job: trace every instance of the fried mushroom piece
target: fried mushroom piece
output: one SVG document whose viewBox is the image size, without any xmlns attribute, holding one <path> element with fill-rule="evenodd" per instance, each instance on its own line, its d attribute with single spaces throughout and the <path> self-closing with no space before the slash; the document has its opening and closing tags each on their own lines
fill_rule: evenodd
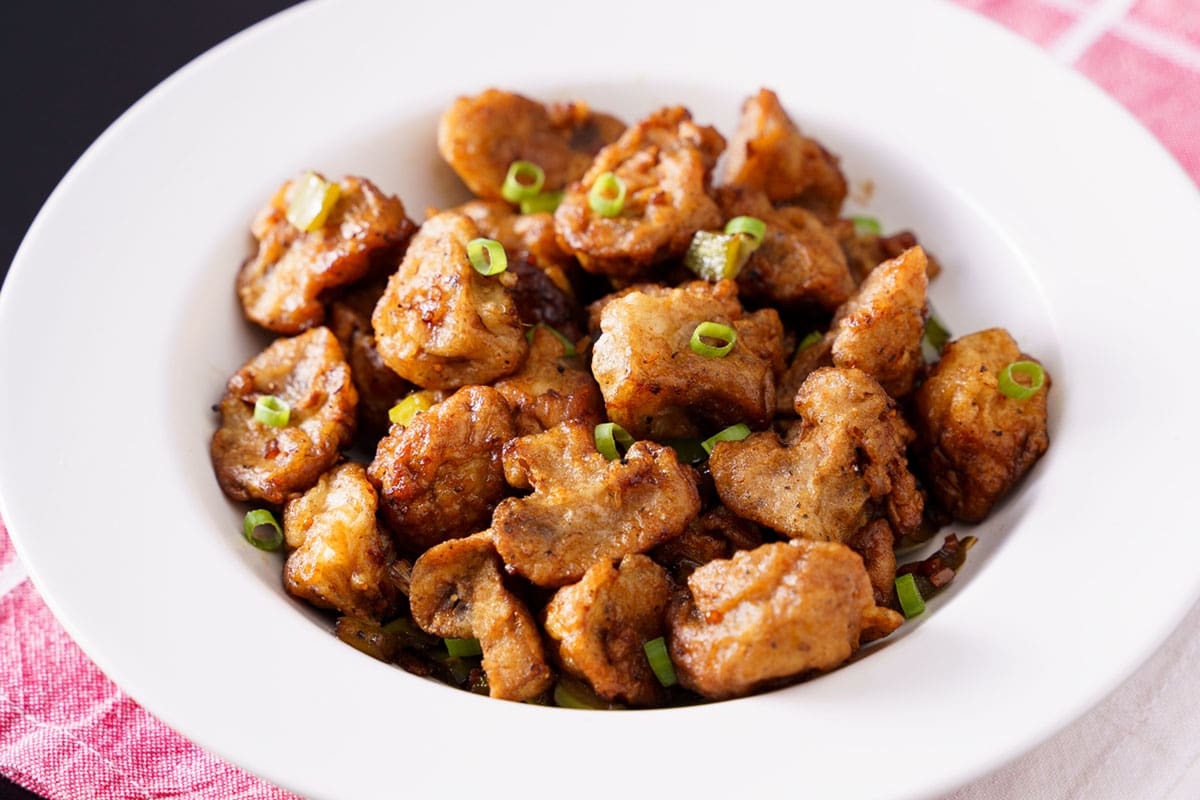
<svg viewBox="0 0 1200 800">
<path fill-rule="evenodd" d="M 739 517 L 724 506 L 719 505 L 691 521 L 681 535 L 658 546 L 651 554 L 655 560 L 671 569 L 676 576 L 715 559 L 731 557 L 737 550 L 752 549 L 763 543 L 762 532 L 756 524 Z"/>
<path fill-rule="evenodd" d="M 482 668 L 487 675 L 490 697 L 518 701 L 532 699 L 550 687 L 553 675 L 546 661 L 538 628 L 527 607 L 504 586 L 501 562 L 491 542 L 482 533 L 465 538 L 447 541 L 426 551 L 413 566 L 409 598 L 414 622 L 427 633 L 445 638 L 474 638 L 479 640 L 482 651 Z"/>
<path fill-rule="evenodd" d="M 522 436 L 544 432 L 563 422 L 574 420 L 592 427 L 605 421 L 604 401 L 599 388 L 580 358 L 567 356 L 567 344 L 543 325 L 531 329 L 529 353 L 522 368 L 514 375 L 496 382 L 494 387 L 508 402 L 513 411 L 516 435 Z"/>
<path fill-rule="evenodd" d="M 890 524 L 884 519 L 878 519 L 869 523 L 857 532 L 847 541 L 847 545 L 862 558 L 872 586 L 875 603 L 880 606 L 889 606 L 894 595 L 896 572 L 896 560 L 894 546 L 894 538 Z"/>
<path fill-rule="evenodd" d="M 764 221 L 766 231 L 762 242 L 737 275 L 740 296 L 789 310 L 814 306 L 832 312 L 850 297 L 856 287 L 837 240 L 815 215 L 798 206 L 774 209 L 763 190 L 731 185 L 717 190 L 716 197 L 726 217 L 751 216 Z"/>
<path fill-rule="evenodd" d="M 645 273 L 650 266 L 684 254 L 696 230 L 714 228 L 722 224 L 720 210 L 708 193 L 709 175 L 724 146 L 724 140 L 714 128 L 696 125 L 685 108 L 668 106 L 627 130 L 618 141 L 602 149 L 580 182 L 570 184 L 555 214 L 557 237 L 564 250 L 575 255 L 586 271 L 629 280 Z M 589 194 L 598 178 L 612 171 L 623 183 L 626 191 L 621 212 L 612 217 L 603 217 L 589 205 Z"/>
<path fill-rule="evenodd" d="M 764 309 L 746 315 L 738 301 L 736 284 L 725 279 L 715 284 L 697 280 L 675 289 L 642 288 L 606 303 L 600 314 L 601 335 L 593 347 L 592 370 L 604 397 L 609 418 L 638 438 L 654 439 L 692 437 L 742 422 L 759 429 L 769 423 L 775 408 L 775 372 L 782 368 L 782 325 L 775 309 Z M 723 357 L 711 358 L 695 352 L 689 344 L 697 325 L 707 321 L 730 326 L 738 337 L 731 351 Z"/>
<path fill-rule="evenodd" d="M 653 706 L 663 703 L 664 692 L 650 665 L 644 649 L 645 643 L 663 635 L 665 611 L 672 592 L 672 585 L 664 569 L 645 555 L 635 554 L 618 559 L 603 559 L 588 569 L 580 582 L 559 589 L 544 610 L 544 627 L 558 661 L 566 672 L 587 681 L 599 697 L 638 706 Z"/>
<path fill-rule="evenodd" d="M 896 258 L 881 264 L 869 274 L 856 294 L 837 311 L 833 325 L 832 359 L 835 366 L 860 369 L 875 379 L 894 398 L 904 397 L 912 390 L 918 372 L 924 365 L 921 343 L 927 311 L 926 292 L 928 283 L 924 250 L 915 246 Z"/>
<path fill-rule="evenodd" d="M 502 199 L 501 191 L 510 165 L 515 161 L 528 161 L 541 167 L 546 175 L 543 191 L 557 190 L 582 176 L 601 147 L 615 141 L 624 130 L 624 124 L 614 116 L 594 112 L 583 102 L 546 105 L 521 95 L 493 88 L 473 97 L 459 97 L 440 117 L 437 136 L 439 153 L 475 195 L 487 199 Z"/>
<path fill-rule="evenodd" d="M 679 464 L 672 449 L 647 441 L 634 442 L 622 459 L 609 461 L 595 449 L 593 428 L 577 422 L 567 422 L 541 434 L 514 439 L 504 450 L 505 477 L 514 487 L 534 489 L 529 496 L 505 499 L 496 507 L 490 533 L 507 567 L 541 587 L 558 587 L 580 580 L 588 568 L 598 561 L 644 552 L 680 534 L 701 509 L 694 471 Z"/>
<path fill-rule="evenodd" d="M 817 214 L 823 221 L 830 222 L 837 218 L 848 191 L 847 183 L 840 170 L 838 159 L 814 140 L 804 136 L 782 107 L 776 94 L 763 88 L 757 95 L 745 100 L 738 128 L 730 141 L 718 181 L 719 185 L 735 185 L 764 190 L 773 204 L 785 203 L 801 205 Z"/>
<path fill-rule="evenodd" d="M 819 368 L 833 366 L 832 351 L 834 335 L 828 332 L 804 346 L 798 347 L 789 365 L 778 379 L 776 413 L 780 416 L 789 417 L 795 414 L 794 402 L 798 391 L 810 374 Z"/>
<path fill-rule="evenodd" d="M 1006 329 L 994 328 L 974 333 L 947 344 L 940 360 L 915 395 L 915 414 L 913 421 L 918 434 L 917 459 L 939 504 L 958 519 L 974 522 L 985 518 L 995 503 L 1010 490 L 1048 449 L 1047 402 L 1051 376 L 1046 372 L 1044 388 L 1023 401 L 1006 396 L 998 389 L 998 375 L 1010 362 L 1034 359 L 1023 353 Z"/>
<path fill-rule="evenodd" d="M 921 522 L 923 503 L 904 453 L 912 432 L 897 412 L 893 401 L 871 377 L 855 369 L 823 368 L 812 373 L 796 395 L 795 409 L 801 420 L 783 444 L 774 432 L 757 433 L 740 442 L 717 442 L 708 463 L 721 501 L 737 514 L 790 537 L 844 542 L 875 517 L 884 514 L 900 536 L 913 532 Z"/>
<path fill-rule="evenodd" d="M 451 389 L 470 384 L 486 384 L 517 369 L 528 349 L 514 302 L 506 285 L 513 282 L 509 272 L 487 278 L 473 268 L 467 253 L 467 244 L 478 236 L 478 229 L 467 216 L 446 211 L 427 220 L 413 238 L 398 271 L 392 275 L 372 317 L 377 349 L 387 365 L 400 376 L 424 388 Z"/>
<path fill-rule="evenodd" d="M 391 540 L 378 526 L 376 519 L 377 497 L 362 464 L 346 462 L 323 474 L 315 486 L 286 504 L 283 516 L 284 535 L 290 553 L 284 566 L 283 581 L 288 593 L 322 608 L 330 608 L 352 617 L 378 620 L 386 617 L 394 606 L 396 592 L 388 573 L 388 566 L 394 558 Z"/>
<path fill-rule="evenodd" d="M 394 425 L 380 443 L 367 473 L 381 494 L 384 515 L 400 547 L 417 553 L 449 539 L 457 538 L 486 528 L 495 504 L 507 493 L 500 450 L 515 435 L 510 408 L 501 394 L 487 386 L 467 386 L 415 417 L 406 426 Z"/>
<path fill-rule="evenodd" d="M 308 490 L 339 458 L 339 451 L 350 443 L 354 435 L 358 397 L 338 342 L 329 330 L 321 326 L 291 338 L 277 339 L 230 378 L 219 406 L 222 421 L 211 442 L 211 456 L 219 485 L 228 497 L 240 501 L 257 499 L 281 506 L 292 494 Z M 290 406 L 289 423 L 278 428 L 256 420 L 254 407 L 260 397 L 271 395 Z"/>
<path fill-rule="evenodd" d="M 731 560 L 716 560 L 696 569 L 688 579 L 688 592 L 674 597 L 667 613 L 669 651 L 681 685 L 713 700 L 742 696 L 773 683 L 797 677 L 809 672 L 830 670 L 847 660 L 862 643 L 894 631 L 904 620 L 898 613 L 875 605 L 870 582 L 860 557 L 842 544 L 795 540 L 784 543 L 767 543 L 753 550 L 737 552 Z"/>
<path fill-rule="evenodd" d="M 374 261 L 386 262 L 398 256 L 415 229 L 399 199 L 383 193 L 367 179 L 350 176 L 343 179 L 337 200 L 320 229 L 304 233 L 286 219 L 295 181 L 286 182 L 252 224 L 252 232 L 258 243 L 258 252 L 244 264 L 237 277 L 237 290 L 246 318 L 276 333 L 295 334 L 320 324 L 326 319 L 323 301 L 329 290 L 355 282 L 368 273 Z"/>
<path fill-rule="evenodd" d="M 899 256 L 906 251 L 920 244 L 914 233 L 904 230 L 885 236 L 857 231 L 854 219 L 842 218 L 832 224 L 829 229 L 837 239 L 855 284 L 861 284 L 872 270 L 881 263 Z M 936 258 L 926 250 L 926 277 L 931 281 L 941 273 L 942 267 Z"/>
<path fill-rule="evenodd" d="M 356 286 L 329 305 L 329 327 L 337 338 L 349 364 L 353 381 L 359 396 L 358 413 L 358 429 L 360 434 L 369 433 L 377 438 L 389 429 L 388 411 L 401 399 L 412 391 L 413 385 L 401 378 L 385 364 L 376 347 L 371 315 L 384 289 L 384 281 L 371 281 Z"/>
</svg>

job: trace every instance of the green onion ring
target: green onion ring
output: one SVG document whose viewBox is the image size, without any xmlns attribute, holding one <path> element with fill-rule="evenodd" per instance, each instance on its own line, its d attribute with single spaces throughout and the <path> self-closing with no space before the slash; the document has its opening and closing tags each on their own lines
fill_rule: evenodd
<svg viewBox="0 0 1200 800">
<path fill-rule="evenodd" d="M 1045 376 L 1044 369 L 1035 361 L 1017 361 L 1009 364 L 999 373 L 998 382 L 1000 391 L 1008 397 L 1019 400 L 1025 400 L 1036 394 L 1044 386 Z M 1030 380 L 1028 385 L 1019 382 L 1015 379 L 1014 375 L 1019 375 Z"/>
<path fill-rule="evenodd" d="M 483 276 L 492 276 L 506 271 L 508 262 L 506 253 L 502 244 L 496 240 L 485 238 L 478 238 L 468 242 L 467 251 L 472 267 Z"/>
<path fill-rule="evenodd" d="M 737 216 L 728 221 L 724 229 L 724 234 L 742 234 L 750 236 L 757 245 L 761 244 L 765 236 L 766 228 L 765 223 L 760 219 L 750 216 Z"/>
<path fill-rule="evenodd" d="M 284 536 L 279 524 L 272 513 L 265 509 L 255 509 L 246 513 L 243 520 L 243 531 L 244 537 L 249 543 L 262 550 L 269 551 L 277 551 L 283 543 Z M 269 528 L 269 532 L 263 530 Z"/>
<path fill-rule="evenodd" d="M 880 236 L 882 233 L 882 227 L 878 219 L 867 216 L 851 216 L 855 235 L 860 236 Z"/>
<path fill-rule="evenodd" d="M 274 395 L 262 395 L 257 400 L 255 404 L 254 418 L 263 424 L 273 427 L 282 427 L 288 424 L 290 417 L 290 407 L 287 402 Z"/>
<path fill-rule="evenodd" d="M 726 356 L 732 349 L 737 339 L 735 330 L 730 326 L 706 320 L 695 327 L 689 343 L 692 350 L 699 355 L 711 358 L 718 358 Z M 720 346 L 712 346 L 701 340 L 705 337 L 720 340 L 725 343 Z"/>
<path fill-rule="evenodd" d="M 626 187 L 624 181 L 611 171 L 604 173 L 598 177 L 589 191 L 588 198 L 590 208 L 596 213 L 603 217 L 609 218 L 617 216 L 622 211 L 626 194 Z"/>
<path fill-rule="evenodd" d="M 554 190 L 540 193 L 520 200 L 520 210 L 522 214 L 531 214 L 548 212 L 553 213 L 562 201 L 564 194 L 564 190 Z"/>
<path fill-rule="evenodd" d="M 539 322 L 534 325 L 525 331 L 525 336 L 528 343 L 532 344 L 535 335 L 535 331 L 539 329 L 545 329 L 556 337 L 562 344 L 564 348 L 563 357 L 575 356 L 577 353 L 574 343 L 552 326 Z"/>
<path fill-rule="evenodd" d="M 501 190 L 502 197 L 512 203 L 519 203 L 536 196 L 540 193 L 545 181 L 545 172 L 539 165 L 526 161 L 518 160 L 511 163 Z"/>
<path fill-rule="evenodd" d="M 925 608 L 924 601 L 916 584 L 914 576 L 910 573 L 895 578 L 895 588 L 901 608 L 906 618 L 911 618 L 924 612 Z"/>
<path fill-rule="evenodd" d="M 721 441 L 741 441 L 748 437 L 751 433 L 750 428 L 744 423 L 739 423 L 724 429 L 713 436 L 701 442 L 701 445 L 707 453 L 711 454 L 716 444 Z"/>
<path fill-rule="evenodd" d="M 661 685 L 668 688 L 677 684 L 677 677 L 666 645 L 663 637 L 659 637 L 644 643 L 644 650 L 651 668 Z"/>
<path fill-rule="evenodd" d="M 597 424 L 594 430 L 594 438 L 597 450 L 602 455 L 610 461 L 620 459 L 623 451 L 627 450 L 634 443 L 634 439 L 623 427 L 611 422 Z"/>
<path fill-rule="evenodd" d="M 472 638 L 446 638 L 444 641 L 447 651 L 451 657 L 467 657 L 478 656 L 482 654 L 482 649 L 478 639 Z"/>
</svg>

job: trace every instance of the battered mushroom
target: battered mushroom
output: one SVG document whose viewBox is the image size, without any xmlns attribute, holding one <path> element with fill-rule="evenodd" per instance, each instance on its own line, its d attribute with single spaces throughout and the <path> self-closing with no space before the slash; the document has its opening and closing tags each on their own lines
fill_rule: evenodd
<svg viewBox="0 0 1200 800">
<path fill-rule="evenodd" d="M 558 661 L 566 672 L 586 680 L 600 697 L 639 706 L 657 705 L 663 701 L 663 689 L 650 666 L 644 649 L 645 643 L 663 635 L 665 610 L 671 595 L 671 583 L 663 569 L 647 556 L 634 554 L 618 559 L 603 559 L 592 566 L 578 583 L 559 589 L 545 609 L 544 626 Z"/>
<path fill-rule="evenodd" d="M 388 430 L 389 424 L 388 413 L 395 403 L 412 391 L 412 385 L 397 375 L 385 364 L 376 347 L 371 315 L 385 285 L 383 281 L 373 281 L 356 286 L 329 306 L 329 327 L 338 339 L 350 367 L 353 381 L 359 396 L 358 413 L 358 431 L 377 437 Z"/>
<path fill-rule="evenodd" d="M 918 434 L 918 456 L 934 496 L 947 511 L 963 520 L 978 521 L 986 517 L 995 503 L 1028 471 L 1048 447 L 1046 402 L 1051 378 L 1046 372 L 1044 388 L 1023 401 L 1006 396 L 998 389 L 998 375 L 1010 362 L 1033 359 L 1022 352 L 1007 330 L 995 328 L 968 335 L 946 345 L 936 367 L 915 394 L 915 424 Z"/>
<path fill-rule="evenodd" d="M 856 294 L 837 311 L 833 327 L 832 358 L 835 366 L 860 369 L 876 379 L 892 397 L 900 398 L 912 390 L 917 373 L 924 365 L 921 344 L 927 310 L 926 296 L 927 282 L 925 253 L 920 247 L 914 247 L 896 258 L 881 264 L 869 274 Z"/>
<path fill-rule="evenodd" d="M 531 343 L 528 356 L 522 368 L 514 375 L 496 382 L 494 387 L 508 402 L 514 413 L 516 435 L 522 436 L 543 432 L 565 421 L 576 420 L 592 427 L 606 420 L 603 398 L 595 381 L 578 356 L 567 357 L 567 344 L 545 326 L 538 326 L 530 330 Z"/>
<path fill-rule="evenodd" d="M 773 431 L 755 434 L 742 441 L 717 442 L 708 462 L 720 500 L 738 515 L 767 526 L 789 537 L 843 542 L 882 512 L 900 536 L 913 532 L 922 520 L 923 500 L 907 467 L 905 448 L 912 434 L 879 384 L 860 370 L 823 367 L 810 375 L 796 396 L 795 409 L 801 420 L 784 444 Z"/>
<path fill-rule="evenodd" d="M 487 277 L 472 268 L 466 245 L 479 236 L 475 224 L 464 215 L 448 212 L 429 218 L 414 237 L 399 270 L 392 275 L 372 317 L 378 351 L 388 366 L 401 376 L 425 388 L 448 389 L 470 384 L 483 384 L 516 370 L 526 353 L 526 342 L 513 300 L 504 284 L 513 277 L 508 273 Z"/>
<path fill-rule="evenodd" d="M 393 607 L 396 592 L 388 573 L 388 565 L 393 559 L 392 543 L 376 523 L 377 497 L 361 464 L 346 462 L 321 475 L 316 485 L 301 496 L 290 500 L 284 509 L 283 526 L 287 545 L 291 552 L 283 569 L 284 586 L 289 593 L 319 607 L 335 609 L 346 615 L 377 620 L 386 617 Z"/>
<path fill-rule="evenodd" d="M 741 422 L 757 428 L 768 424 L 775 409 L 775 370 L 782 368 L 782 325 L 774 308 L 743 314 L 734 282 L 726 280 L 713 284 L 698 280 L 676 289 L 648 287 L 628 293 L 604 305 L 600 315 L 601 335 L 593 347 L 592 370 L 603 393 L 609 417 L 637 438 L 686 438 Z M 731 350 L 723 357 L 708 357 L 695 352 L 689 344 L 695 330 L 704 321 L 730 326 L 738 337 Z"/>
<path fill-rule="evenodd" d="M 797 392 L 807 378 L 817 369 L 833 365 L 832 354 L 834 334 L 829 332 L 823 334 L 816 330 L 817 337 L 810 341 L 801 340 L 791 362 L 778 380 L 776 410 L 777 415 L 788 417 L 795 415 L 794 405 Z"/>
<path fill-rule="evenodd" d="M 832 224 L 829 229 L 836 237 L 844 255 L 850 272 L 856 284 L 861 284 L 872 270 L 882 262 L 898 257 L 904 252 L 919 245 L 917 237 L 910 231 L 904 230 L 885 236 L 860 230 L 853 219 L 843 218 Z M 926 250 L 927 265 L 926 272 L 928 279 L 932 281 L 942 270 L 940 263 Z"/>
<path fill-rule="evenodd" d="M 543 191 L 559 189 L 584 174 L 599 149 L 617 139 L 624 130 L 624 123 L 610 115 L 592 112 L 584 102 L 545 105 L 520 95 L 496 89 L 489 89 L 474 97 L 460 97 L 442 114 L 438 129 L 438 151 L 476 196 L 498 200 L 509 168 L 514 161 L 527 161 L 540 166 L 546 175 Z"/>
<path fill-rule="evenodd" d="M 580 182 L 570 185 L 554 215 L 559 243 L 578 258 L 582 267 L 590 272 L 629 279 L 644 273 L 650 266 L 685 253 L 695 231 L 720 226 L 721 212 L 707 192 L 710 172 L 724 146 L 724 140 L 714 128 L 693 124 L 690 113 L 680 106 L 660 110 L 626 131 L 620 139 L 600 152 Z M 599 177 L 611 171 L 624 183 L 625 193 L 621 211 L 613 217 L 604 217 L 589 206 L 589 195 Z"/>
<path fill-rule="evenodd" d="M 672 449 L 647 441 L 635 442 L 622 459 L 610 461 L 596 451 L 592 427 L 570 421 L 541 434 L 516 439 L 504 449 L 505 477 L 517 488 L 533 488 L 531 495 L 503 500 L 494 512 L 491 534 L 507 567 L 540 586 L 556 587 L 576 582 L 598 561 L 646 551 L 682 532 L 689 521 L 699 512 L 700 503 L 693 470 L 679 464 Z"/>
<path fill-rule="evenodd" d="M 869 580 L 860 558 L 843 544 L 796 540 L 785 543 L 773 543 L 698 567 L 687 580 L 690 593 L 675 597 L 668 610 L 669 648 L 680 684 L 711 699 L 742 696 L 770 683 L 836 667 L 850 657 L 862 642 L 890 633 L 904 621 L 898 613 L 875 605 Z"/>
<path fill-rule="evenodd" d="M 847 193 L 847 183 L 838 166 L 838 159 L 814 140 L 804 136 L 782 107 L 775 92 L 763 88 L 757 95 L 746 100 L 738 127 L 729 144 L 718 184 L 731 184 L 764 190 L 772 203 L 790 203 L 802 205 L 828 222 L 836 219 Z"/>
<path fill-rule="evenodd" d="M 398 197 L 385 195 L 368 180 L 351 176 L 343 179 L 337 200 L 319 229 L 305 233 L 288 221 L 287 213 L 296 181 L 286 182 L 254 221 L 251 231 L 258 242 L 258 252 L 243 265 L 237 280 L 237 288 L 246 318 L 277 333 L 294 334 L 320 324 L 325 319 L 324 296 L 331 290 L 351 283 L 365 276 L 375 260 L 390 268 L 415 229 Z"/>
<path fill-rule="evenodd" d="M 357 394 L 336 338 L 323 326 L 291 338 L 278 339 L 231 377 L 219 406 L 222 421 L 211 442 L 211 457 L 220 487 L 232 499 L 242 501 L 254 498 L 280 505 L 293 493 L 303 492 L 315 484 L 320 476 L 337 462 L 340 449 L 349 444 L 354 435 Z M 263 396 L 274 396 L 291 407 L 287 424 L 276 428 L 255 419 L 255 403 Z"/>
<path fill-rule="evenodd" d="M 831 312 L 849 298 L 856 288 L 837 240 L 815 215 L 798 206 L 773 209 L 763 190 L 732 186 L 718 190 L 716 196 L 726 217 L 754 216 L 765 223 L 765 234 L 761 245 L 753 253 L 736 277 L 740 296 L 784 308 L 797 309 L 814 306 Z"/>
<path fill-rule="evenodd" d="M 380 441 L 368 474 L 380 491 L 385 516 L 402 548 L 418 552 L 448 539 L 461 537 L 487 527 L 493 508 L 506 492 L 501 456 L 502 446 L 514 436 L 511 410 L 502 396 L 489 386 L 467 386 L 415 417 L 405 426 L 394 425 L 389 434 Z"/>
<path fill-rule="evenodd" d="M 847 541 L 847 545 L 862 557 L 872 586 L 875 603 L 881 606 L 890 605 L 894 594 L 896 573 L 896 560 L 894 546 L 894 536 L 889 523 L 884 519 L 877 519 L 863 527 Z"/>
<path fill-rule="evenodd" d="M 551 686 L 552 674 L 546 662 L 538 628 L 527 607 L 504 587 L 500 560 L 491 542 L 483 534 L 445 542 L 427 551 L 414 563 L 409 597 L 414 621 L 427 633 L 446 638 L 474 638 L 479 640 L 482 651 L 482 666 L 487 676 L 490 694 L 494 698 L 523 701 L 537 696 Z"/>
<path fill-rule="evenodd" d="M 741 518 L 723 506 L 718 505 L 690 522 L 682 534 L 655 548 L 652 555 L 656 561 L 669 567 L 677 577 L 690 571 L 700 565 L 719 558 L 728 558 L 740 549 L 752 549 L 763 543 L 762 532 L 756 524 Z"/>
</svg>

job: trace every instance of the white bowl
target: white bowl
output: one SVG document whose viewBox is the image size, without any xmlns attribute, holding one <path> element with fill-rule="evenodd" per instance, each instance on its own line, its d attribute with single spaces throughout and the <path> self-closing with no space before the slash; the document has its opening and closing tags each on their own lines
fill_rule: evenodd
<svg viewBox="0 0 1200 800">
<path fill-rule="evenodd" d="M 135 106 L 90 149 L 52 195 L 22 245 L 0 298 L 0 488 L 8 529 L 45 600 L 98 665 L 149 710 L 203 746 L 279 784 L 311 797 L 375 798 L 463 788 L 505 796 L 547 787 L 585 797 L 666 789 L 725 798 L 767 788 L 824 797 L 919 797 L 949 789 L 1030 748 L 1102 698 L 1159 644 L 1200 594 L 1200 535 L 1178 508 L 1192 486 L 1197 335 L 1190 319 L 1199 201 L 1194 187 L 1150 136 L 1097 90 L 1010 35 L 954 7 L 931 3 L 655 4 L 616 0 L 602 7 L 471 0 L 446 6 L 362 1 L 301 6 L 236 37 L 178 73 Z M 452 98 L 493 84 L 544 98 L 580 98 L 632 120 L 663 104 L 686 103 L 700 120 L 730 132 L 743 96 L 772 86 L 802 126 L 840 155 L 852 182 L 875 181 L 869 210 L 891 228 L 912 227 L 947 267 L 932 289 L 933 303 L 955 334 L 1002 324 L 1052 372 L 1051 449 L 1031 476 L 975 531 L 980 540 L 959 578 L 917 621 L 847 668 L 780 692 L 684 709 L 594 714 L 499 702 L 438 686 L 363 656 L 330 636 L 325 621 L 283 595 L 277 556 L 250 549 L 240 537 L 240 511 L 220 495 L 206 453 L 223 382 L 263 341 L 240 317 L 231 284 L 250 247 L 248 222 L 278 184 L 302 168 L 365 175 L 403 199 L 414 217 L 464 196 L 434 150 L 436 116 Z"/>
</svg>

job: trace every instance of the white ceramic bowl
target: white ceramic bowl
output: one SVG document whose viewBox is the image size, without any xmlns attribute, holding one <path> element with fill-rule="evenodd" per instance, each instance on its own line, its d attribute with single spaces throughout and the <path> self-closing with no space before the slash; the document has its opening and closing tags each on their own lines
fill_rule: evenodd
<svg viewBox="0 0 1200 800">
<path fill-rule="evenodd" d="M 948 4 L 871 2 L 715 5 L 613 1 L 601 7 L 470 0 L 448 6 L 362 1 L 302 6 L 238 36 L 190 65 L 138 103 L 89 150 L 52 195 L 21 247 L 0 300 L 0 493 L 9 530 L 38 587 L 71 634 L 109 675 L 152 712 L 205 747 L 277 783 L 312 797 L 374 798 L 464 789 L 502 796 L 546 788 L 583 797 L 668 790 L 726 798 L 766 790 L 824 797 L 920 797 L 949 789 L 1019 754 L 1073 719 L 1133 671 L 1180 619 L 1200 590 L 1200 535 L 1179 508 L 1191 487 L 1197 336 L 1189 318 L 1199 204 L 1194 186 L 1147 133 L 1095 89 L 1012 36 Z M 279 557 L 249 548 L 239 536 L 240 512 L 219 493 L 207 457 L 213 404 L 228 377 L 263 341 L 240 317 L 232 287 L 254 213 L 281 181 L 303 168 L 365 175 L 401 196 L 414 216 L 463 194 L 434 151 L 436 116 L 451 98 L 495 84 L 544 98 L 582 98 L 631 120 L 671 102 L 730 132 L 743 96 L 773 86 L 801 125 L 839 153 L 852 182 L 875 181 L 870 210 L 891 228 L 912 227 L 947 266 L 931 291 L 935 307 L 956 334 L 1003 324 L 1052 372 L 1052 448 L 1033 473 L 982 527 L 964 572 L 922 618 L 849 667 L 799 686 L 743 700 L 670 710 L 594 714 L 492 701 L 432 684 L 356 653 L 280 590 Z"/>
</svg>

